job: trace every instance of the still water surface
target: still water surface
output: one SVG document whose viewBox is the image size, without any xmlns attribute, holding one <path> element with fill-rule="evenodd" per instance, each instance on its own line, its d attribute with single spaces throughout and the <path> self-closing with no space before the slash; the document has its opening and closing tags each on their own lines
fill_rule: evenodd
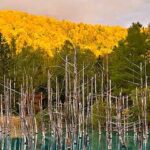
<svg viewBox="0 0 150 150">
<path fill-rule="evenodd" d="M 26 141 L 20 138 L 14 138 L 6 137 L 2 140 L 1 138 L 0 143 L 0 150 L 30 150 L 28 149 L 37 150 L 58 150 L 58 146 L 56 140 L 53 136 L 51 137 L 50 138 L 47 134 L 44 140 L 40 134 L 34 139 L 32 139 L 32 148 L 27 147 Z M 127 147 L 126 148 L 121 146 L 119 139 L 117 134 L 113 133 L 112 140 L 112 150 L 138 150 L 138 144 L 139 144 L 136 139 L 137 139 L 134 135 L 133 133 L 129 133 L 126 137 L 126 143 Z M 97 135 L 99 134 L 95 132 L 94 133 L 90 135 L 89 140 L 86 145 L 86 150 L 107 150 L 106 138 L 106 134 L 104 133 L 103 132 L 101 136 Z M 72 147 L 73 150 L 81 150 L 83 149 L 82 144 L 83 146 L 82 142 L 85 141 L 83 138 L 78 138 L 78 140 L 77 144 L 73 144 Z M 142 150 L 150 150 L 150 136 L 145 142 L 144 140 L 142 147 L 143 147 Z M 65 138 L 62 143 L 61 150 L 66 150 L 65 145 Z"/>
</svg>

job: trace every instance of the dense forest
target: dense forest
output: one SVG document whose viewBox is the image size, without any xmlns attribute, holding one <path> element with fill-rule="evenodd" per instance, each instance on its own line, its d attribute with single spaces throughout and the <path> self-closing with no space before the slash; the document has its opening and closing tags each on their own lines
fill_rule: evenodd
<svg viewBox="0 0 150 150">
<path fill-rule="evenodd" d="M 33 78 L 33 86 L 35 88 L 41 85 L 46 87 L 47 75 L 48 70 L 50 70 L 52 77 L 52 84 L 55 85 L 56 76 L 63 96 L 65 89 L 65 80 L 64 82 L 65 74 L 64 69 L 66 56 L 68 56 L 68 62 L 73 63 L 75 48 L 77 52 L 77 62 L 78 72 L 80 73 L 84 65 L 86 67 L 85 74 L 86 79 L 89 79 L 97 74 L 97 90 L 100 91 L 101 87 L 102 71 L 103 73 L 103 78 L 104 90 L 108 80 L 111 79 L 112 83 L 112 91 L 114 95 L 118 95 L 121 91 L 123 95 L 130 94 L 132 98 L 135 92 L 135 88 L 143 88 L 145 83 L 148 83 L 149 88 L 150 64 L 150 27 L 144 27 L 139 23 L 134 23 L 127 29 L 120 27 L 113 27 L 101 25 L 94 25 L 79 23 L 79 24 L 67 21 L 59 21 L 52 18 L 41 16 L 36 16 L 21 12 L 13 11 L 0 11 L 0 81 L 1 85 L 0 90 L 3 90 L 3 76 L 12 80 L 12 86 L 19 91 L 20 85 L 26 76 Z M 150 105 L 148 102 L 148 113 L 150 110 Z M 100 105 L 102 111 L 104 109 L 103 104 Z M 143 87 L 141 87 L 141 77 L 142 81 Z M 141 69 L 145 70 L 141 74 Z"/>
<path fill-rule="evenodd" d="M 49 144 L 62 149 L 64 139 L 65 145 L 70 150 L 72 146 L 76 147 L 82 145 L 86 150 L 89 145 L 95 146 L 95 131 L 96 131 L 98 143 L 105 132 L 105 140 L 102 137 L 102 143 L 106 140 L 107 149 L 111 150 L 114 133 L 121 145 L 117 145 L 118 149 L 128 147 L 128 135 L 133 132 L 136 147 L 138 144 L 138 149 L 142 149 L 143 144 L 148 139 L 150 124 L 150 24 L 147 28 L 138 22 L 132 23 L 129 28 L 125 28 L 117 26 L 93 25 L 81 23 L 74 23 L 66 20 L 62 21 L 52 18 L 44 16 L 38 16 L 16 11 L 0 11 L 0 131 L 3 138 L 8 138 L 10 134 L 11 136 L 22 137 L 23 141 L 21 143 L 22 147 L 28 145 L 27 149 L 34 147 L 33 141 L 36 140 L 38 134 L 42 136 L 42 141 L 45 145 L 45 140 L 49 140 Z M 3 148 L 4 146 L 9 147 L 9 144 L 1 144 Z M 50 138 L 46 138 L 47 134 Z"/>
<path fill-rule="evenodd" d="M 103 55 L 103 53 L 109 53 L 111 52 L 114 45 L 117 45 L 118 41 L 126 36 L 127 32 L 126 29 L 118 26 L 110 27 L 111 26 L 98 25 L 94 25 L 79 23 L 79 24 L 64 20 L 65 21 L 60 21 L 53 18 L 43 16 L 39 16 L 31 15 L 26 13 L 14 11 L 0 11 L 0 31 L 5 37 L 9 44 L 11 43 L 12 38 L 15 39 L 16 46 L 17 52 L 19 52 L 25 47 L 29 46 L 33 48 L 35 50 L 40 48 L 41 49 L 46 52 L 49 56 L 53 56 L 56 50 L 56 49 L 60 50 L 62 46 L 66 40 L 68 40 L 73 43 L 79 46 L 83 49 L 89 49 L 96 55 Z"/>
<path fill-rule="evenodd" d="M 21 12 L 13 11 L 0 11 L 0 16 L 1 50 L 1 62 L 2 68 L 1 75 L 10 75 L 7 77 L 12 77 L 17 81 L 22 80 L 23 74 L 30 75 L 37 81 L 33 82 L 37 85 L 44 83 L 45 77 L 47 71 L 51 65 L 58 65 L 60 57 L 59 55 L 63 55 L 71 53 L 73 49 L 72 45 L 78 47 L 81 59 L 78 61 L 81 67 L 83 63 L 89 63 L 89 58 L 91 63 L 89 66 L 94 64 L 98 55 L 103 56 L 110 53 L 113 49 L 113 47 L 118 45 L 118 41 L 125 38 L 127 30 L 121 27 L 113 27 L 98 25 L 91 25 L 82 23 L 78 24 L 72 22 L 66 21 L 59 21 L 55 19 L 42 16 L 36 16 Z M 58 69 L 52 69 L 56 71 Z"/>
<path fill-rule="evenodd" d="M 118 26 L 114 27 L 107 26 L 101 25 L 93 25 L 80 23 L 78 24 L 72 22 L 66 21 L 59 21 L 53 18 L 43 16 L 39 16 L 31 15 L 26 13 L 15 11 L 0 11 L 0 45 L 1 57 L 0 61 L 1 69 L 0 74 L 15 78 L 15 80 L 20 77 L 18 81 L 22 79 L 23 74 L 30 75 L 34 78 L 36 77 L 36 85 L 44 83 L 45 75 L 48 69 L 52 66 L 62 65 L 63 59 L 60 57 L 65 57 L 65 55 L 70 55 L 70 57 L 73 57 L 73 49 L 75 46 L 78 50 L 79 56 L 78 62 L 79 70 L 81 69 L 83 62 L 91 69 L 88 73 L 91 77 L 94 73 L 98 73 L 100 70 L 100 65 L 105 65 L 106 60 L 106 56 L 109 56 L 109 60 L 108 60 L 111 78 L 114 82 L 116 87 L 128 89 L 127 82 L 125 85 L 123 79 L 137 82 L 136 81 L 137 76 L 132 73 L 136 71 L 132 63 L 138 64 L 147 61 L 147 66 L 149 62 L 150 34 L 149 28 L 145 28 L 139 23 L 133 23 L 129 29 L 126 29 Z M 52 69 L 56 74 L 62 72 L 58 69 Z"/>
</svg>

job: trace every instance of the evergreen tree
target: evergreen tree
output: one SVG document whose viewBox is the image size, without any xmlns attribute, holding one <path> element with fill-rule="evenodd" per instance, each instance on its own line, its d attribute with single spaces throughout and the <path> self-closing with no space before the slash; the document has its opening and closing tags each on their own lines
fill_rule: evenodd
<svg viewBox="0 0 150 150">
<path fill-rule="evenodd" d="M 11 58 L 11 51 L 9 46 L 3 35 L 0 33 L 0 75 L 2 79 L 4 75 L 7 77 L 9 77 L 10 70 Z"/>
<path fill-rule="evenodd" d="M 115 85 L 117 90 L 120 91 L 121 87 L 125 93 L 130 91 L 133 87 L 140 85 L 140 75 L 141 77 L 140 68 L 140 64 L 144 65 L 142 67 L 143 71 L 144 70 L 144 66 L 146 59 L 148 48 L 148 46 L 146 42 L 147 38 L 147 35 L 143 29 L 141 24 L 139 23 L 133 23 L 131 27 L 128 30 L 128 34 L 126 38 L 126 39 L 120 41 L 118 47 L 115 47 L 113 51 L 115 51 L 111 54 L 110 61 L 110 68 L 111 76 L 112 80 Z M 144 72 L 142 72 L 142 76 L 144 76 Z"/>
</svg>

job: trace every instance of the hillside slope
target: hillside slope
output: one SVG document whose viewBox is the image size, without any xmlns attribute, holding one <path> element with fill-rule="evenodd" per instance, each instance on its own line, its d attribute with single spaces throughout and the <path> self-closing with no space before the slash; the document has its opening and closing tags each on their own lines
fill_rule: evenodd
<svg viewBox="0 0 150 150">
<path fill-rule="evenodd" d="M 4 10 L 6 11 L 0 11 L 0 31 L 6 38 L 9 44 L 12 38 L 16 39 L 17 50 L 18 52 L 26 45 L 31 46 L 35 49 L 40 48 L 47 52 L 51 57 L 57 48 L 58 50 L 63 44 L 65 40 L 69 40 L 73 42 L 75 45 L 79 45 L 82 48 L 86 48 L 91 49 L 92 52 L 97 55 L 102 55 L 105 53 L 110 53 L 112 49 L 113 46 L 118 44 L 117 43 L 118 41 L 126 36 L 127 32 L 127 30 L 123 28 L 118 26 L 110 27 L 111 26 L 94 25 L 79 23 L 79 24 L 68 21 L 60 21 L 53 18 L 48 17 L 44 16 L 40 16 L 32 15 L 27 13 L 16 11 L 8 11 Z"/>
</svg>

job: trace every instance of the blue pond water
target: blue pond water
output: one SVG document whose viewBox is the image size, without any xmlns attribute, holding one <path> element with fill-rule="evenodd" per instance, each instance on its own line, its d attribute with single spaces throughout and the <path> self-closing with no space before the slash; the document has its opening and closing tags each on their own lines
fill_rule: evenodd
<svg viewBox="0 0 150 150">
<path fill-rule="evenodd" d="M 29 148 L 26 143 L 28 142 L 20 138 L 15 138 L 5 137 L 5 138 L 0 140 L 0 150 L 59 150 L 58 145 L 55 138 L 54 137 L 50 137 L 47 135 L 44 140 L 40 134 L 35 137 L 37 138 L 31 140 L 32 142 L 31 147 Z M 138 147 L 139 142 L 137 142 L 136 137 L 134 137 L 133 133 L 129 133 L 126 137 L 126 143 L 127 147 L 122 147 L 117 134 L 113 133 L 112 140 L 112 150 L 136 150 L 140 149 Z M 89 142 L 87 142 L 86 146 L 86 150 L 107 150 L 106 138 L 106 134 L 104 133 L 103 132 L 100 138 L 98 134 L 99 133 L 94 132 L 93 134 L 90 134 L 89 138 Z M 73 144 L 72 147 L 73 150 L 81 150 L 83 149 L 82 145 L 84 144 L 81 142 L 86 141 L 82 139 L 84 138 L 78 138 L 77 144 Z M 150 137 L 145 141 L 143 142 L 142 146 L 142 150 L 150 150 Z M 65 139 L 64 139 L 60 148 L 61 150 L 65 150 Z"/>
</svg>

